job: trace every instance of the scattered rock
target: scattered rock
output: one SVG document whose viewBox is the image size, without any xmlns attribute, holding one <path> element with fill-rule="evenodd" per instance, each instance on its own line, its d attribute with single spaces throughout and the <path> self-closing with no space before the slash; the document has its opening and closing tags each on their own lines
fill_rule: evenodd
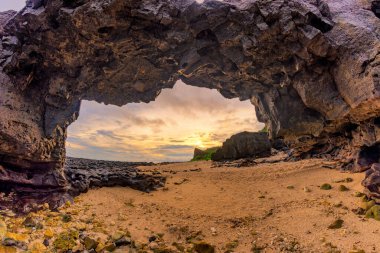
<svg viewBox="0 0 380 253">
<path fill-rule="evenodd" d="M 352 250 L 351 250 L 347 253 L 365 253 L 365 251 L 361 249 L 354 249 Z"/>
<path fill-rule="evenodd" d="M 85 248 L 85 249 L 89 250 L 94 249 L 96 249 L 99 243 L 96 240 L 92 239 L 91 238 L 86 236 L 83 240 L 83 244 Z"/>
<path fill-rule="evenodd" d="M 44 238 L 43 243 L 47 248 L 50 244 L 50 243 L 49 239 L 45 239 Z"/>
<path fill-rule="evenodd" d="M 238 240 L 234 240 L 234 241 L 227 243 L 225 246 L 226 251 L 223 253 L 230 253 L 234 252 L 234 250 L 238 247 L 239 243 L 239 241 Z"/>
<path fill-rule="evenodd" d="M 153 235 L 154 236 L 150 236 L 148 239 L 149 242 L 152 242 L 157 240 L 157 237 Z"/>
<path fill-rule="evenodd" d="M 46 252 L 47 249 L 45 245 L 39 241 L 33 241 L 35 242 L 31 242 L 28 247 L 29 253 L 41 253 Z"/>
<path fill-rule="evenodd" d="M 54 236 L 54 232 L 50 229 L 46 229 L 44 233 L 44 237 L 49 239 L 53 237 Z"/>
<path fill-rule="evenodd" d="M 215 247 L 205 242 L 200 242 L 196 243 L 193 243 L 193 248 L 195 252 L 200 253 L 215 253 Z"/>
<path fill-rule="evenodd" d="M 352 178 L 348 177 L 348 178 L 337 180 L 334 181 L 334 183 L 349 183 L 354 181 Z"/>
<path fill-rule="evenodd" d="M 365 196 L 365 194 L 360 192 L 356 192 L 352 195 L 355 197 L 361 197 Z"/>
<path fill-rule="evenodd" d="M 180 185 L 184 183 L 191 181 L 190 180 L 186 178 L 182 179 L 182 180 L 178 182 L 174 182 L 175 185 Z"/>
<path fill-rule="evenodd" d="M 338 189 L 340 191 L 344 192 L 345 191 L 349 191 L 349 187 L 348 189 L 345 185 L 340 185 Z"/>
<path fill-rule="evenodd" d="M 123 237 L 115 241 L 114 242 L 117 247 L 119 247 L 129 245 L 133 244 L 132 243 L 132 239 L 129 237 L 123 236 Z"/>
<path fill-rule="evenodd" d="M 380 221 L 380 205 L 373 205 L 373 206 L 369 208 L 365 214 L 365 217 L 368 218 L 374 218 L 376 220 Z"/>
<path fill-rule="evenodd" d="M 113 243 L 106 245 L 103 249 L 103 250 L 111 252 L 115 250 L 117 247 L 115 243 Z"/>
<path fill-rule="evenodd" d="M 35 217 L 30 216 L 26 218 L 22 224 L 26 227 L 41 229 L 43 228 L 43 225 L 39 222 L 41 221 Z"/>
<path fill-rule="evenodd" d="M 358 215 L 365 215 L 366 214 L 366 210 L 360 207 L 359 207 L 355 209 L 352 209 L 352 212 Z"/>
<path fill-rule="evenodd" d="M 121 231 L 119 231 L 115 232 L 112 236 L 112 240 L 115 241 L 122 239 L 125 235 L 125 233 Z"/>
<path fill-rule="evenodd" d="M 365 209 L 363 210 L 368 210 L 377 203 L 373 200 L 369 200 L 371 201 L 363 201 L 361 204 L 361 208 Z"/>
<path fill-rule="evenodd" d="M 17 249 L 13 247 L 6 246 L 0 245 L 0 253 L 17 253 Z"/>
<path fill-rule="evenodd" d="M 7 227 L 6 223 L 2 220 L 0 218 L 0 240 L 2 240 L 2 238 L 6 235 L 7 231 Z"/>
<path fill-rule="evenodd" d="M 63 232 L 58 235 L 53 244 L 53 245 L 57 250 L 68 251 L 72 249 L 77 245 L 77 241 L 79 238 L 79 232 L 75 231 L 70 231 L 68 232 Z"/>
<path fill-rule="evenodd" d="M 331 190 L 332 188 L 332 186 L 330 184 L 326 183 L 324 185 L 323 183 L 320 187 L 320 189 L 325 190 Z"/>
<path fill-rule="evenodd" d="M 334 221 L 334 222 L 327 227 L 330 229 L 340 229 L 343 225 L 344 221 L 342 219 L 338 219 Z"/>
</svg>

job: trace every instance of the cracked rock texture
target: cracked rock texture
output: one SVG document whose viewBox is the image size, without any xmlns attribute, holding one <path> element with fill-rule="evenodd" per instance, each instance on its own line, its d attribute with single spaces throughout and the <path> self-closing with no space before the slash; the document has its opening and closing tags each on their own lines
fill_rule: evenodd
<svg viewBox="0 0 380 253">
<path fill-rule="evenodd" d="M 238 97 L 243 100 L 249 99 L 255 105 L 258 118 L 267 124 L 272 139 L 283 138 L 301 153 L 323 153 L 336 157 L 347 157 L 347 168 L 362 170 L 357 161 L 361 148 L 375 145 L 379 138 L 373 131 L 380 113 L 380 23 L 378 2 L 367 0 L 227 0 L 222 2 L 206 0 L 203 4 L 188 0 L 29 0 L 26 7 L 18 13 L 6 12 L 0 13 L 0 165 L 5 174 L 18 174 L 14 177 L 0 177 L 1 186 L 28 193 L 42 191 L 66 193 L 69 187 L 63 172 L 66 129 L 79 115 L 80 101 L 84 99 L 118 105 L 134 102 L 152 102 L 163 88 L 171 88 L 179 78 L 190 85 L 214 88 L 227 98 Z"/>
<path fill-rule="evenodd" d="M 154 176 L 141 173 L 135 168 L 139 166 L 153 165 L 150 163 L 135 163 L 111 161 L 92 160 L 76 158 L 67 158 L 64 168 L 65 174 L 70 186 L 69 194 L 75 196 L 88 191 L 91 188 L 97 187 L 126 186 L 145 192 L 150 192 L 165 185 L 166 178 L 161 176 Z"/>
<path fill-rule="evenodd" d="M 271 144 L 269 139 L 267 133 L 263 132 L 242 132 L 232 136 L 223 143 L 222 147 L 217 149 L 215 153 L 211 156 L 213 161 L 234 160 L 245 158 L 253 158 L 266 157 L 271 155 Z"/>
</svg>

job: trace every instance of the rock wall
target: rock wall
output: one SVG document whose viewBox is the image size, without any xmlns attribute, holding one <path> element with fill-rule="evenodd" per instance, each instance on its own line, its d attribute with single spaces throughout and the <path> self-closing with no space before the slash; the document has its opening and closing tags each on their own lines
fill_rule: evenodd
<svg viewBox="0 0 380 253">
<path fill-rule="evenodd" d="M 349 152 L 356 153 L 349 146 L 352 126 L 364 126 L 378 116 L 380 109 L 379 91 L 380 81 L 380 22 L 377 3 L 367 0 L 272 0 L 224 1 L 206 0 L 202 5 L 190 0 L 29 0 L 26 7 L 18 13 L 8 12 L 0 13 L 0 163 L 4 177 L 0 177 L 1 187 L 10 187 L 22 192 L 67 192 L 67 183 L 62 170 L 65 157 L 66 128 L 79 116 L 80 101 L 84 99 L 122 106 L 128 103 L 153 101 L 163 88 L 171 88 L 179 78 L 190 85 L 216 89 L 227 98 L 238 97 L 243 100 L 250 99 L 255 106 L 258 118 L 267 124 L 272 138 L 286 138 L 295 147 L 308 151 L 335 144 L 337 139 L 344 141 Z M 358 143 L 359 150 L 366 143 Z"/>
<path fill-rule="evenodd" d="M 214 161 L 235 160 L 243 158 L 254 158 L 267 157 L 271 155 L 271 143 L 266 132 L 241 132 L 230 137 L 223 143 L 222 147 L 217 149 L 215 153 L 212 156 L 212 160 Z"/>
</svg>

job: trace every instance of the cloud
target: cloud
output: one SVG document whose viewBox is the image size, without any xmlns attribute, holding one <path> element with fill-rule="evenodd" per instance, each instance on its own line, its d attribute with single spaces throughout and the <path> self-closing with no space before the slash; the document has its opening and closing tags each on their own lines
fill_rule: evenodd
<svg viewBox="0 0 380 253">
<path fill-rule="evenodd" d="M 70 156 L 96 159 L 130 161 L 183 161 L 190 160 L 195 146 L 204 148 L 221 145 L 224 140 L 234 134 L 241 131 L 253 131 L 262 129 L 263 125 L 256 120 L 254 108 L 248 100 L 242 102 L 237 99 L 225 99 L 216 90 L 194 87 L 178 82 L 173 89 L 163 90 L 156 100 L 148 104 L 140 103 L 134 103 L 121 107 L 101 104 L 90 101 L 83 101 L 79 119 L 68 128 L 67 152 Z"/>
<path fill-rule="evenodd" d="M 188 149 L 190 148 L 191 149 L 195 147 L 188 145 L 162 145 L 156 148 L 157 149 L 167 149 L 171 150 L 180 149 Z"/>
<path fill-rule="evenodd" d="M 112 131 L 106 130 L 98 130 L 95 132 L 99 135 L 100 135 L 116 140 L 121 141 L 124 139 L 121 137 L 117 137 L 119 136 Z"/>
</svg>

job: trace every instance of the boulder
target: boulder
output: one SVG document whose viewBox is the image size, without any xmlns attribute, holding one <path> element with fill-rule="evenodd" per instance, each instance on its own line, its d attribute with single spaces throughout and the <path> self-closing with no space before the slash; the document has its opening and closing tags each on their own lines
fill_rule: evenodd
<svg viewBox="0 0 380 253">
<path fill-rule="evenodd" d="M 227 160 L 234 160 L 242 158 L 255 157 L 255 158 L 264 157 L 270 156 L 271 152 L 271 144 L 269 139 L 267 133 L 261 132 L 242 132 L 232 136 L 224 142 L 221 148 L 217 150 L 215 154 L 212 156 L 212 160 L 216 161 Z"/>
<path fill-rule="evenodd" d="M 364 193 L 369 197 L 372 199 L 375 199 L 377 203 L 380 203 L 380 163 L 376 163 L 372 164 L 371 168 L 366 171 L 365 174 L 365 179 L 361 182 L 364 187 Z"/>
</svg>

